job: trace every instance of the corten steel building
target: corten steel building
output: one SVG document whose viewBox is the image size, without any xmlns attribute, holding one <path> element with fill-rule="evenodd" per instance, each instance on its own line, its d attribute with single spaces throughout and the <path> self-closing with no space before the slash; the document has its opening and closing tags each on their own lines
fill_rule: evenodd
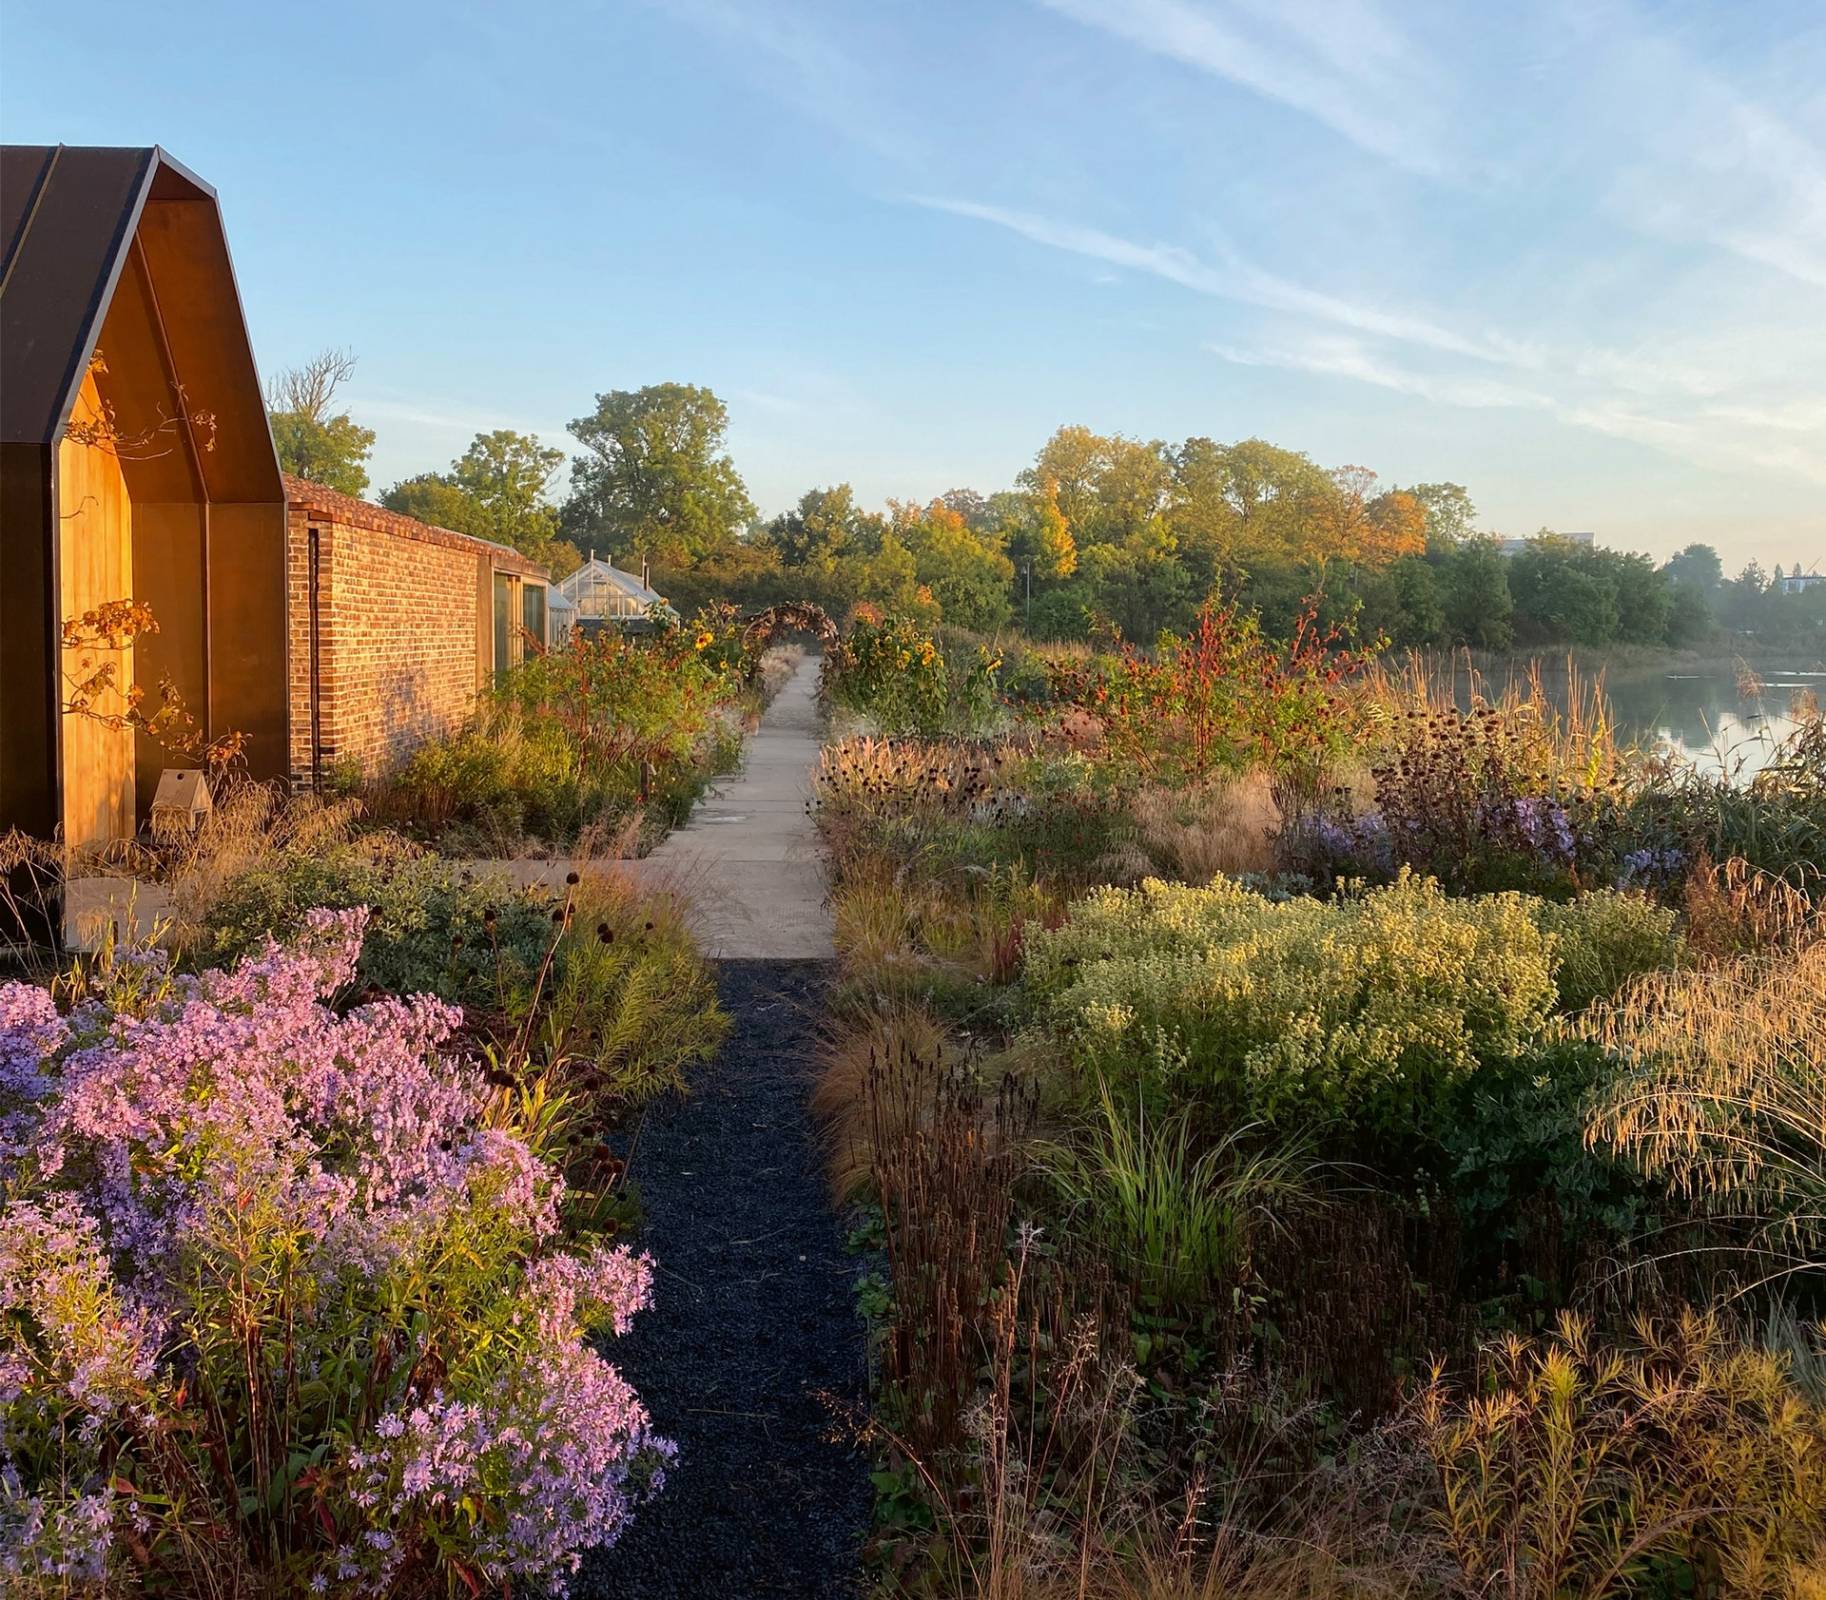
<svg viewBox="0 0 1826 1600">
<path fill-rule="evenodd" d="M 167 766 L 182 764 L 144 734 L 106 719 L 66 715 L 61 624 L 107 602 L 131 598 L 148 604 L 159 625 L 120 653 L 119 682 L 172 683 L 205 735 L 242 731 L 254 775 L 276 778 L 286 767 L 284 494 L 214 191 L 158 149 L 9 146 L 0 151 L 0 823 L 77 846 L 133 834 Z"/>
<path fill-rule="evenodd" d="M 353 760 L 370 771 L 467 717 L 477 688 L 547 631 L 545 571 L 506 547 L 420 523 L 280 474 L 214 192 L 160 149 L 0 148 L 0 824 L 80 848 L 132 836 L 146 817 L 162 771 L 183 760 L 119 720 L 125 686 L 171 683 L 206 738 L 240 732 L 252 776 L 312 781 L 332 761 Z M 62 625 L 96 607 L 127 598 L 147 604 L 158 626 L 118 652 L 115 689 L 87 716 L 65 712 L 73 660 L 61 646 Z"/>
</svg>

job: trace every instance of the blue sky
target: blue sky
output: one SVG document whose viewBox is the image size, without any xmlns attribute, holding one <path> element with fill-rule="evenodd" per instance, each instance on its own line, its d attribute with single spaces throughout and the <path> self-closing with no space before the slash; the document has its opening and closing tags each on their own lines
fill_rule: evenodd
<svg viewBox="0 0 1826 1600">
<path fill-rule="evenodd" d="M 8 141 L 163 144 L 220 190 L 258 356 L 269 370 L 341 344 L 361 357 L 349 408 L 378 432 L 375 484 L 446 463 L 479 428 L 514 426 L 559 441 L 595 391 L 673 379 L 709 384 L 730 404 L 732 451 L 758 503 L 773 512 L 811 485 L 849 478 L 866 500 L 1005 486 L 1060 422 L 1163 439 L 1258 436 L 1397 481 L 1461 480 L 1496 530 L 1594 528 L 1605 542 L 1664 554 L 1698 538 L 1740 561 L 1826 563 L 1826 7 L 1818 0 L 1645 4 L 1366 0 L 640 0 L 601 4 L 32 5 L 0 8 L 0 131 Z"/>
</svg>

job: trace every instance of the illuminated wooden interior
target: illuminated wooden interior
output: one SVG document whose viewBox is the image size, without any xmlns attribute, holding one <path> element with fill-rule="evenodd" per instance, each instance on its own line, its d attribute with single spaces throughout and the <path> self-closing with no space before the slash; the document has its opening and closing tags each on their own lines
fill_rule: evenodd
<svg viewBox="0 0 1826 1600">
<path fill-rule="evenodd" d="M 284 495 L 214 194 L 159 151 L 7 148 L 6 281 L 0 304 L 5 366 L 4 538 L 0 540 L 1 654 L 7 681 L 0 721 L 0 821 L 80 848 L 132 835 L 144 821 L 163 768 L 188 764 L 184 755 L 117 722 L 127 684 L 138 683 L 150 710 L 168 681 L 205 738 L 244 734 L 247 766 L 258 777 L 286 772 Z M 66 709 L 76 655 L 59 647 L 62 625 L 107 602 L 131 599 L 149 606 L 158 628 L 119 653 L 115 688 L 83 715 Z"/>
</svg>

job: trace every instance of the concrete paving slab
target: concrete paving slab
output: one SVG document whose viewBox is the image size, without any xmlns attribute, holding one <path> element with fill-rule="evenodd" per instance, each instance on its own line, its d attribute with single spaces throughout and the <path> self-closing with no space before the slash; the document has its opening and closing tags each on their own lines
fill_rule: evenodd
<svg viewBox="0 0 1826 1600">
<path fill-rule="evenodd" d="M 744 747 L 741 771 L 716 780 L 682 828 L 673 831 L 646 859 L 611 864 L 645 886 L 674 890 L 687 903 L 689 918 L 708 955 L 718 959 L 829 959 L 835 955 L 818 836 L 806 805 L 821 744 L 822 717 L 816 701 L 818 659 L 808 657 L 777 695 Z M 499 871 L 516 885 L 560 893 L 573 862 L 562 859 L 477 861 L 465 863 L 478 872 Z"/>
<path fill-rule="evenodd" d="M 807 657 L 777 695 L 744 748 L 741 772 L 731 780 L 719 780 L 712 795 L 646 859 L 636 865 L 644 881 L 676 881 L 691 899 L 694 922 L 710 955 L 723 959 L 825 959 L 834 955 L 816 829 L 805 807 L 820 746 L 821 716 L 816 700 L 818 661 Z"/>
</svg>

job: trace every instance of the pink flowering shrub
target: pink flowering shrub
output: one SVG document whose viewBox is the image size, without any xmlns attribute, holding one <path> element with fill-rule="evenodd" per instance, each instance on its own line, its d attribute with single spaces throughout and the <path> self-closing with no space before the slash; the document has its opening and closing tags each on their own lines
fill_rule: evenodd
<svg viewBox="0 0 1826 1600">
<path fill-rule="evenodd" d="M 0 984 L 0 1581 L 8 1594 L 122 1577 L 167 1586 L 375 1596 L 562 1584 L 586 1547 L 614 1540 L 673 1454 L 620 1374 L 584 1341 L 592 1330 L 623 1332 L 651 1295 L 652 1263 L 624 1248 L 557 1249 L 563 1181 L 544 1156 L 541 1131 L 446 1045 L 460 1013 L 429 997 L 381 1000 L 340 1015 L 322 1002 L 351 979 L 366 913 L 314 912 L 295 944 L 269 945 L 232 969 L 179 977 L 142 958 L 116 964 L 63 1015 L 42 988 Z"/>
</svg>

